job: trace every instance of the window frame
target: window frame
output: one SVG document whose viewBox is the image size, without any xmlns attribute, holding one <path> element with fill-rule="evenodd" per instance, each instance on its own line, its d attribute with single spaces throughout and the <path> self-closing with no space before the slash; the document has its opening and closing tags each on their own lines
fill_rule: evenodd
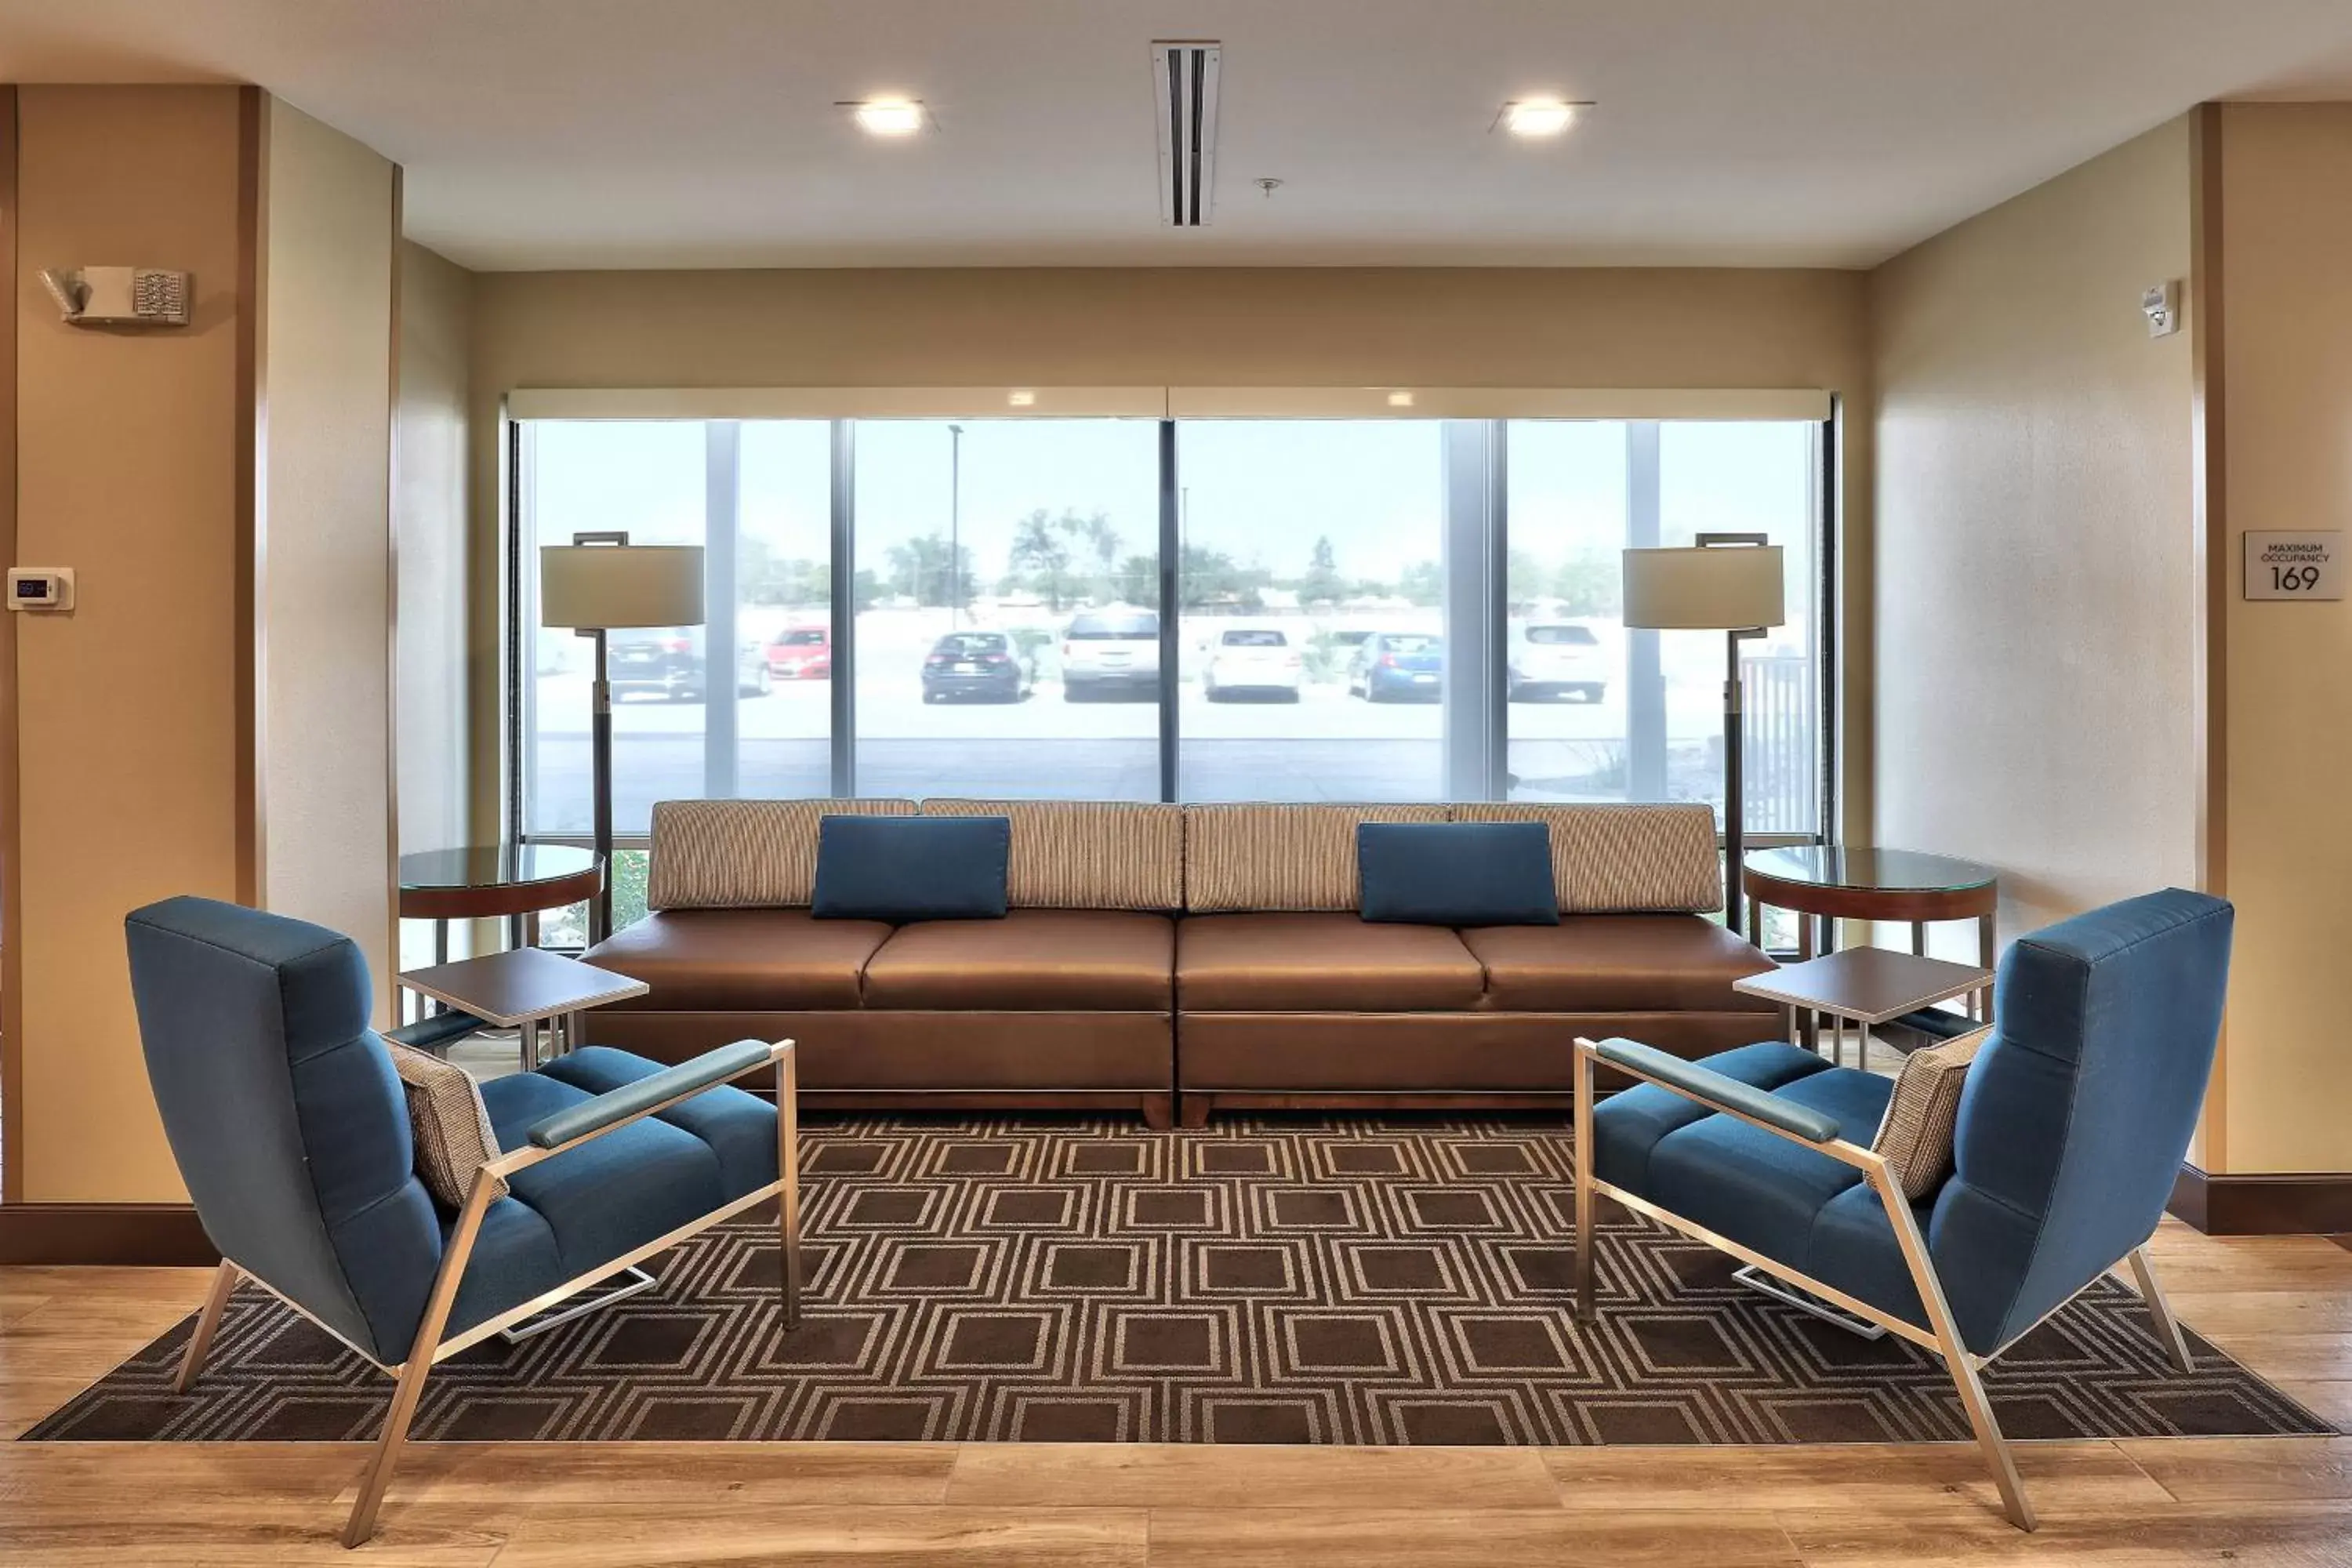
<svg viewBox="0 0 2352 1568">
<path fill-rule="evenodd" d="M 1022 414 L 1055 419 L 1157 416 L 1160 599 L 1160 800 L 1177 802 L 1181 752 L 1180 569 L 1179 428 L 1186 419 L 1403 418 L 1442 423 L 1445 636 L 1451 650 L 1444 704 L 1444 799 L 1503 800 L 1510 738 L 1501 671 L 1507 658 L 1508 426 L 1517 420 L 1604 420 L 1652 426 L 1680 419 L 1762 420 L 1811 424 L 1817 468 L 1813 493 L 1815 721 L 1819 794 L 1814 831 L 1748 833 L 1749 848 L 1836 840 L 1841 693 L 1837 532 L 1843 409 L 1837 398 L 1807 392 L 1423 392 L 1402 405 L 1386 390 L 1166 389 L 1159 409 L 1148 408 L 1147 388 L 1013 392 Z M 509 395 L 499 450 L 504 616 L 501 642 L 503 837 L 509 843 L 590 844 L 590 834 L 533 831 L 528 820 L 536 700 L 531 634 L 536 623 L 532 426 L 542 420 L 664 418 L 701 424 L 706 448 L 706 549 L 725 558 L 719 578 L 732 589 L 740 539 L 740 429 L 746 419 L 823 420 L 829 426 L 830 773 L 834 796 L 856 795 L 856 425 L 868 419 L 1006 417 L 1005 408 L 953 390 L 821 392 L 814 388 L 664 394 L 539 391 Z M 736 692 L 730 680 L 724 718 L 705 714 L 704 795 L 732 796 L 738 780 Z M 615 833 L 615 850 L 646 849 L 648 834 Z M 730 650 L 736 605 L 724 605 Z"/>
</svg>

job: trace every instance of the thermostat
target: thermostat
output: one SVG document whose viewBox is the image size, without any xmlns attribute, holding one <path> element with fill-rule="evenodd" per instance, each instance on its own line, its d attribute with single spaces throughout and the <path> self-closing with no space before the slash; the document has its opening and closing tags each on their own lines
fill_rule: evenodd
<svg viewBox="0 0 2352 1568">
<path fill-rule="evenodd" d="M 6 574 L 6 609 L 12 612 L 28 610 L 71 610 L 74 601 L 74 571 L 70 568 L 10 568 Z"/>
</svg>

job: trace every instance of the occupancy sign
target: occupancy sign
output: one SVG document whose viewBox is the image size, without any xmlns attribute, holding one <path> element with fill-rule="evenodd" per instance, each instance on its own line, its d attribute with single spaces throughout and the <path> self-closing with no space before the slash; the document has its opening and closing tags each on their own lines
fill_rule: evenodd
<svg viewBox="0 0 2352 1568">
<path fill-rule="evenodd" d="M 2248 600 L 2341 600 L 2344 596 L 2342 583 L 2343 535 L 2340 531 L 2301 532 L 2249 531 L 2244 536 L 2243 597 Z"/>
</svg>

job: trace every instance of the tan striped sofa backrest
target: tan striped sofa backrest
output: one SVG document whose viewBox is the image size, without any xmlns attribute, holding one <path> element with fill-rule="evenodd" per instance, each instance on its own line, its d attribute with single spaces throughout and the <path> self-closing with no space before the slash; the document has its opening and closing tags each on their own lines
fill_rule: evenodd
<svg viewBox="0 0 2352 1568">
<path fill-rule="evenodd" d="M 1549 828 L 1556 892 L 1562 913 L 1707 912 L 1723 908 L 1723 882 L 1713 808 L 1704 805 L 1460 803 L 1452 808 L 1454 821 L 1542 821 Z"/>
<path fill-rule="evenodd" d="M 828 815 L 906 816 L 917 811 L 911 799 L 832 799 L 796 800 L 733 799 L 663 801 L 654 805 L 646 903 L 650 910 L 810 906 L 813 900 L 820 820 Z"/>
<path fill-rule="evenodd" d="M 1186 805 L 1184 837 L 1186 908 L 1192 912 L 1350 910 L 1360 907 L 1356 826 L 1364 821 L 1443 823 L 1450 817 L 1445 805 L 1249 804 Z"/>
<path fill-rule="evenodd" d="M 1006 899 L 1012 908 L 1176 910 L 1183 909 L 1183 807 L 1156 803 L 931 799 L 921 803 L 926 815 L 1007 817 L 1012 825 Z"/>
</svg>

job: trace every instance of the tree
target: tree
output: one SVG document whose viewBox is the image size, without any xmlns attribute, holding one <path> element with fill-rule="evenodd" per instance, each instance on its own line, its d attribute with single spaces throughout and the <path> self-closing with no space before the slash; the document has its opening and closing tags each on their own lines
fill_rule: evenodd
<svg viewBox="0 0 2352 1568">
<path fill-rule="evenodd" d="M 1297 584 L 1301 603 L 1307 605 L 1336 603 L 1345 595 L 1346 585 L 1337 567 L 1335 548 L 1327 533 L 1318 537 L 1313 547 L 1307 570 Z"/>
<path fill-rule="evenodd" d="M 830 575 L 822 563 L 802 557 L 780 558 L 767 539 L 747 534 L 741 541 L 739 566 L 740 595 L 745 604 L 821 608 L 830 603 Z"/>
<path fill-rule="evenodd" d="M 1421 561 L 1410 563 L 1401 574 L 1398 591 L 1408 601 L 1418 606 L 1433 606 L 1442 603 L 1444 587 L 1444 573 L 1442 564 L 1435 561 Z"/>
<path fill-rule="evenodd" d="M 1007 563 L 1013 574 L 1030 574 L 1036 590 L 1046 596 L 1050 609 L 1058 614 L 1067 591 L 1067 573 L 1070 562 L 1067 529 L 1059 527 L 1044 509 L 1037 509 L 1017 522 Z"/>
<path fill-rule="evenodd" d="M 1613 616 L 1619 610 L 1622 572 L 1619 559 L 1608 552 L 1586 548 L 1560 565 L 1554 580 L 1554 590 L 1568 615 L 1589 616 Z"/>
<path fill-rule="evenodd" d="M 920 605 L 967 605 L 971 596 L 972 566 L 970 549 L 957 546 L 951 566 L 949 540 L 942 533 L 933 532 L 888 548 L 891 592 L 912 599 Z"/>
<path fill-rule="evenodd" d="M 1158 559 L 1150 555 L 1130 553 L 1113 574 L 1112 587 L 1117 598 L 1123 603 L 1156 609 L 1159 605 L 1160 572 Z"/>
<path fill-rule="evenodd" d="M 1083 518 L 1066 509 L 1056 525 L 1074 540 L 1083 540 L 1097 559 L 1102 574 L 1108 577 L 1111 573 L 1122 542 L 1119 534 L 1106 514 L 1098 511 Z"/>
</svg>

